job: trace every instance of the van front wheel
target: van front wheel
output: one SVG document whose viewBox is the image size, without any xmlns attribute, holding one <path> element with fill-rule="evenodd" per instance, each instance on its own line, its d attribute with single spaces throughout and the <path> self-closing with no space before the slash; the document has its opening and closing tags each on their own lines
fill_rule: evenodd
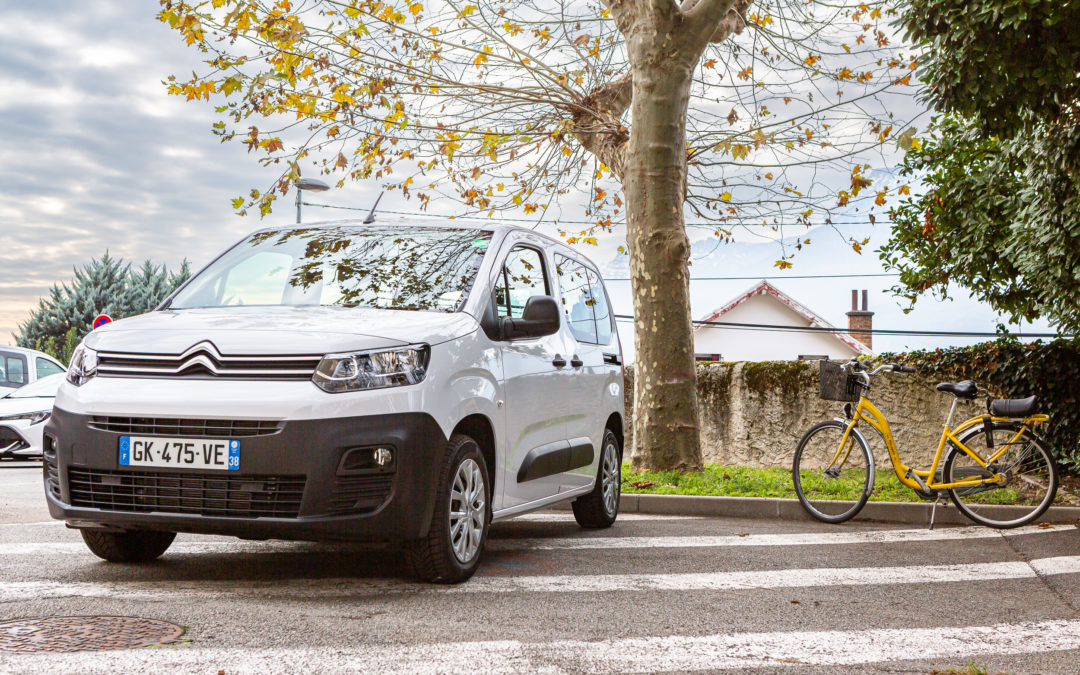
<svg viewBox="0 0 1080 675">
<path fill-rule="evenodd" d="M 406 550 L 414 574 L 422 580 L 437 583 L 460 583 L 470 578 L 478 566 L 490 523 L 490 482 L 486 464 L 478 445 L 471 437 L 455 433 L 449 441 L 438 479 L 435 506 L 427 536 L 408 543 Z"/>
<path fill-rule="evenodd" d="M 80 533 L 87 547 L 97 556 L 109 562 L 122 563 L 143 563 L 155 560 L 167 550 L 175 538 L 176 532 L 146 531 L 113 532 L 100 529 L 81 529 Z"/>
</svg>

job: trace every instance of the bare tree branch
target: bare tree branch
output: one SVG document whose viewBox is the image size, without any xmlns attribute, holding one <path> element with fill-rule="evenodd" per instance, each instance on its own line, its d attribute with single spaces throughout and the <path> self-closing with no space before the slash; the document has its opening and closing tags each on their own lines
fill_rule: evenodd
<svg viewBox="0 0 1080 675">
<path fill-rule="evenodd" d="M 621 175 L 624 162 L 624 150 L 629 137 L 629 132 L 621 123 L 621 118 L 630 105 L 632 98 L 632 78 L 629 72 L 618 78 L 606 83 L 595 89 L 579 103 L 580 107 L 571 112 L 574 136 L 581 144 L 584 149 L 597 157 L 617 175 Z"/>
<path fill-rule="evenodd" d="M 681 11 L 686 20 L 685 29 L 688 38 L 684 53 L 694 58 L 700 55 L 706 44 L 722 42 L 732 35 L 741 33 L 746 24 L 745 13 L 753 0 L 684 0 Z"/>
</svg>

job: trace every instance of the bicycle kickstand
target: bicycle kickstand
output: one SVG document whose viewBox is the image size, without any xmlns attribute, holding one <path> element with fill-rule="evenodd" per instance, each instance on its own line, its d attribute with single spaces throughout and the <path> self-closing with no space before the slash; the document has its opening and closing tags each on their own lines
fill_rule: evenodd
<svg viewBox="0 0 1080 675">
<path fill-rule="evenodd" d="M 929 526 L 929 530 L 933 531 L 937 505 L 939 502 L 942 503 L 943 507 L 947 505 L 947 501 L 945 497 L 934 498 L 932 507 Z"/>
</svg>

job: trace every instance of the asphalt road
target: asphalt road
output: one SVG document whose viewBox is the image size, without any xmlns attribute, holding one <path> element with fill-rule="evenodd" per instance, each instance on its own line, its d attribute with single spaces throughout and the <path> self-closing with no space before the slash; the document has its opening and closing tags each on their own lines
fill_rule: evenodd
<svg viewBox="0 0 1080 675">
<path fill-rule="evenodd" d="M 0 464 L 0 618 L 7 620 L 61 616 L 135 616 L 169 621 L 187 628 L 182 643 L 163 647 L 63 654 L 0 654 L 0 672 L 611 672 L 704 671 L 841 673 L 966 672 L 969 663 L 993 673 L 1080 673 L 1080 530 L 1071 524 L 1007 533 L 972 527 L 927 530 L 857 521 L 841 526 L 761 520 L 627 515 L 607 531 L 581 531 L 569 513 L 550 511 L 494 526 L 484 564 L 471 582 L 451 588 L 411 582 L 397 553 L 356 546 L 246 541 L 183 534 L 159 562 L 142 567 L 103 563 L 86 551 L 78 534 L 48 520 L 37 464 Z"/>
</svg>

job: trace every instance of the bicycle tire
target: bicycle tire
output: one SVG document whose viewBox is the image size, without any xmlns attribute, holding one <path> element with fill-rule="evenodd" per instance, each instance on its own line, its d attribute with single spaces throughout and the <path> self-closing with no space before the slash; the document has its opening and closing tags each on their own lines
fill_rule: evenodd
<svg viewBox="0 0 1080 675">
<path fill-rule="evenodd" d="M 862 464 L 850 471 L 843 478 L 826 476 L 823 470 L 812 466 L 816 460 L 820 464 L 822 455 L 816 458 L 811 457 L 813 440 L 824 431 L 840 431 L 832 447 L 837 448 L 847 424 L 838 420 L 828 420 L 816 424 L 805 433 L 796 449 L 792 466 L 792 476 L 797 496 L 804 509 L 814 518 L 823 522 L 837 524 L 852 519 L 864 507 L 873 489 L 874 471 L 872 454 L 865 440 L 860 434 L 852 433 L 850 441 L 857 445 Z M 852 487 L 859 487 L 859 497 L 845 509 L 846 500 L 815 499 L 816 494 L 826 494 L 832 489 L 839 490 Z M 837 483 L 821 482 L 821 489 L 811 489 L 812 483 L 821 481 L 823 477 Z M 827 438 L 822 447 L 829 447 Z M 859 473 L 865 475 L 860 481 Z"/>
<path fill-rule="evenodd" d="M 1032 456 L 1037 458 L 1023 474 L 1017 474 L 1017 483 L 1025 482 L 1019 475 L 1033 476 L 1041 465 L 1046 474 L 1038 473 L 1038 479 L 1049 481 L 1044 494 L 1028 513 L 1014 517 L 1002 517 L 1001 511 L 994 506 L 1028 506 L 1024 504 L 1009 504 L 1010 493 L 1002 488 L 1015 484 L 1011 482 L 1001 488 L 973 490 L 969 488 L 952 488 L 948 490 L 951 500 L 964 515 L 976 523 L 1000 529 L 1009 529 L 1029 524 L 1043 515 L 1053 502 L 1058 484 L 1058 480 L 1054 457 L 1041 438 L 1029 429 L 1020 437 L 1028 442 L 1021 451 L 1025 453 L 1031 448 L 1038 450 Z M 942 471 L 944 482 L 953 482 L 954 471 L 959 479 L 966 477 L 958 474 L 963 468 L 956 465 L 964 459 L 970 460 L 967 454 L 957 447 L 952 445 L 946 458 Z M 984 425 L 979 424 L 958 439 L 969 447 L 980 438 L 986 438 Z M 999 431 L 1006 432 L 1010 437 L 1020 429 L 1020 425 L 1013 423 L 992 423 L 991 436 Z M 993 492 L 992 500 L 982 502 L 972 497 Z M 1025 461 L 1025 456 L 1012 461 L 1015 466 Z M 972 467 L 967 470 L 979 471 L 979 468 Z"/>
</svg>

